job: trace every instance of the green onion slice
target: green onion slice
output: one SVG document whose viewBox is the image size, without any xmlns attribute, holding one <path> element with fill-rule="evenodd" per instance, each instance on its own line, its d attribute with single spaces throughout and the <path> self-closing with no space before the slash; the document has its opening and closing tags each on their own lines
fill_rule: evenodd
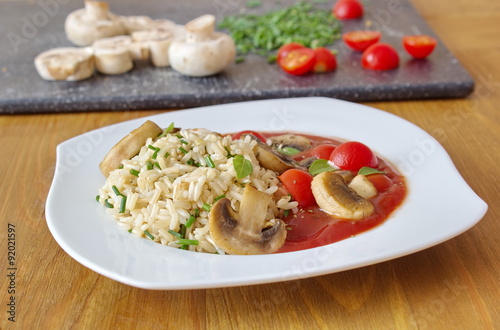
<svg viewBox="0 0 500 330">
<path fill-rule="evenodd" d="M 205 161 L 206 162 L 208 167 L 213 168 L 215 168 L 215 165 L 210 155 L 204 157 Z"/>
<path fill-rule="evenodd" d="M 178 240 L 177 243 L 181 245 L 198 245 L 199 243 L 199 241 L 197 240 L 191 240 L 182 238 Z"/>
<path fill-rule="evenodd" d="M 185 224 L 186 228 L 190 228 L 194 223 L 196 219 L 195 216 L 191 215 L 188 219 Z"/>
<path fill-rule="evenodd" d="M 147 230 L 144 230 L 144 233 L 149 239 L 154 240 L 154 236 Z"/>
</svg>

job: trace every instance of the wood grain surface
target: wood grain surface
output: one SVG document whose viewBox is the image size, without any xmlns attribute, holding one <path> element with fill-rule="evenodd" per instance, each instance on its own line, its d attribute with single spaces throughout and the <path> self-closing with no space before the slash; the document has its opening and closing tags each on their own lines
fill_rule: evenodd
<svg viewBox="0 0 500 330">
<path fill-rule="evenodd" d="M 0 219 L 2 226 L 0 233 L 0 305 L 0 329 L 333 329 L 500 329 L 500 201 L 500 181 L 498 171 L 500 160 L 500 45 L 497 40 L 500 29 L 500 2 L 494 1 L 413 0 L 413 4 L 475 79 L 477 88 L 468 99 L 366 103 L 371 106 L 400 116 L 416 124 L 434 136 L 447 150 L 459 171 L 470 186 L 490 206 L 487 214 L 475 227 L 453 239 L 431 248 L 402 258 L 350 271 L 282 283 L 218 289 L 175 291 L 148 291 L 121 284 L 89 270 L 68 256 L 52 238 L 45 221 L 44 207 L 55 165 L 55 151 L 57 144 L 69 138 L 96 128 L 162 111 L 133 111 L 66 114 L 0 115 L 0 174 Z M 8 225 L 15 225 L 15 277 L 10 276 L 8 256 Z M 11 298 L 15 298 L 15 322 L 8 321 Z"/>
</svg>

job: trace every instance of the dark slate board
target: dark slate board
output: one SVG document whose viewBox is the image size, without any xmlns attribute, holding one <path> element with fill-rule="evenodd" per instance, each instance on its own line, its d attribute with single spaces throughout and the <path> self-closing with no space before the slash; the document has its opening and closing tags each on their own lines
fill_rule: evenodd
<svg viewBox="0 0 500 330">
<path fill-rule="evenodd" d="M 366 70 L 360 67 L 360 54 L 349 50 L 340 40 L 333 46 L 338 52 L 338 68 L 335 72 L 295 77 L 282 72 L 277 65 L 269 65 L 263 57 L 249 56 L 244 63 L 234 64 L 223 73 L 213 77 L 199 78 L 185 77 L 168 68 L 155 68 L 142 62 L 130 73 L 119 76 L 97 75 L 88 80 L 80 82 L 49 82 L 39 78 L 32 61 L 38 53 L 53 47 L 72 46 L 66 39 L 63 28 L 66 15 L 84 5 L 82 0 L 50 0 L 24 1 L 0 1 L 0 102 L 0 113 L 74 112 L 83 111 L 176 108 L 182 108 L 258 99 L 312 96 L 326 96 L 353 101 L 391 100 L 465 97 L 472 92 L 474 84 L 472 78 L 441 42 L 432 55 L 427 60 L 413 60 L 404 51 L 400 41 L 403 35 L 420 33 L 436 36 L 407 0 L 365 0 L 366 12 L 364 19 L 344 22 L 343 31 L 363 29 L 367 22 L 383 33 L 382 41 L 392 44 L 399 51 L 401 62 L 399 69 L 383 72 Z M 246 0 L 218 1 L 196 0 L 175 1 L 147 0 L 111 0 L 110 5 L 113 12 L 123 15 L 147 15 L 154 18 L 167 18 L 182 24 L 205 13 L 214 14 L 217 18 L 243 11 L 265 12 L 278 6 L 292 5 L 295 0 L 264 1 L 261 7 L 250 10 L 245 7 Z M 319 6 L 330 9 L 333 2 Z"/>
</svg>

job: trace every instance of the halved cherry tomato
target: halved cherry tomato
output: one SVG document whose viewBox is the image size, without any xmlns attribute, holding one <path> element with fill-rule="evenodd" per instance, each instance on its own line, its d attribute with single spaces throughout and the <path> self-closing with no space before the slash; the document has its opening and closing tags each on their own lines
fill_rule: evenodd
<svg viewBox="0 0 500 330">
<path fill-rule="evenodd" d="M 375 154 L 371 150 L 370 148 L 362 143 L 355 141 L 350 141 L 341 144 L 333 151 L 329 159 L 335 165 L 344 170 L 358 171 L 361 167 L 365 167 L 378 168 L 378 160 Z"/>
<path fill-rule="evenodd" d="M 309 72 L 313 69 L 315 62 L 315 53 L 312 49 L 304 47 L 302 48 L 296 49 L 290 52 L 278 62 L 279 66 L 286 72 L 295 75 L 302 75 Z"/>
<path fill-rule="evenodd" d="M 362 55 L 362 66 L 365 68 L 375 70 L 388 70 L 396 68 L 399 66 L 399 56 L 396 50 L 391 46 L 387 44 L 383 43 L 377 43 L 372 45 L 365 50 Z"/>
<path fill-rule="evenodd" d="M 357 0 L 340 0 L 335 3 L 332 11 L 334 16 L 338 19 L 353 19 L 362 17 L 364 13 L 363 5 Z"/>
<path fill-rule="evenodd" d="M 315 57 L 315 64 L 313 68 L 313 72 L 319 73 L 331 71 L 335 70 L 337 66 L 336 56 L 327 48 L 323 47 L 319 47 L 314 49 Z"/>
<path fill-rule="evenodd" d="M 357 31 L 353 31 L 349 32 L 343 34 L 343 41 L 351 48 L 357 51 L 362 51 L 366 50 L 370 46 L 378 42 L 381 37 L 381 33 L 377 31 L 366 31 L 361 30 Z"/>
<path fill-rule="evenodd" d="M 390 188 L 393 184 L 393 182 L 385 175 L 381 173 L 377 173 L 375 174 L 371 174 L 366 176 L 367 179 L 374 185 L 378 192 L 383 192 Z"/>
<path fill-rule="evenodd" d="M 312 193 L 311 184 L 313 177 L 308 173 L 304 171 L 296 169 L 289 169 L 280 175 L 279 178 L 285 187 L 290 193 L 295 201 L 297 201 L 300 207 L 305 207 L 313 205 L 316 203 L 314 196 Z"/>
<path fill-rule="evenodd" d="M 282 58 L 286 57 L 287 54 L 294 50 L 306 47 L 301 44 L 296 42 L 291 42 L 286 44 L 285 44 L 280 47 L 277 52 L 277 56 L 276 60 L 278 63 L 280 62 Z"/>
<path fill-rule="evenodd" d="M 409 54 L 415 58 L 419 59 L 424 58 L 431 54 L 435 48 L 437 44 L 437 40 L 436 39 L 426 35 L 414 35 L 410 36 L 403 36 L 403 45 L 405 49 Z"/>
<path fill-rule="evenodd" d="M 239 139 L 242 135 L 247 134 L 251 134 L 258 138 L 260 140 L 265 143 L 267 139 L 261 134 L 257 132 L 250 130 L 246 130 L 237 133 L 232 136 L 233 141 L 234 140 Z"/>
</svg>

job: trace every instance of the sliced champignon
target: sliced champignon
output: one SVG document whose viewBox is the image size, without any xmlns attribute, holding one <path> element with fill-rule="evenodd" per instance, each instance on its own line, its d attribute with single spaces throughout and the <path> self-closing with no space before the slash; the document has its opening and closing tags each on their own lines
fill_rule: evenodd
<svg viewBox="0 0 500 330">
<path fill-rule="evenodd" d="M 370 180 L 367 179 L 365 175 L 357 174 L 348 185 L 350 188 L 354 190 L 357 194 L 366 199 L 368 199 L 376 196 L 378 193 L 377 189 Z"/>
<path fill-rule="evenodd" d="M 101 171 L 105 177 L 108 177 L 110 172 L 118 168 L 122 161 L 126 159 L 130 159 L 138 153 L 149 137 L 150 138 L 155 138 L 164 131 L 156 124 L 148 120 L 142 125 L 128 134 L 113 147 L 103 159 L 99 166 Z"/>
<path fill-rule="evenodd" d="M 126 48 L 130 55 L 133 60 L 147 60 L 149 57 L 149 48 L 147 44 L 139 40 L 135 40 L 130 36 L 121 35 L 123 36 L 118 36 L 100 39 L 94 42 L 92 46 L 95 50 L 110 49 L 119 49 Z"/>
<path fill-rule="evenodd" d="M 257 142 L 253 150 L 255 154 L 256 158 L 261 166 L 265 168 L 281 174 L 288 169 L 302 167 L 292 159 L 288 158 L 287 156 L 276 151 L 258 139 L 258 138 L 251 134 L 244 134 L 243 136 L 247 135 Z"/>
<path fill-rule="evenodd" d="M 86 79 L 92 76 L 95 70 L 95 63 L 93 54 L 91 49 L 85 48 L 64 47 L 62 48 L 55 48 L 41 53 L 35 58 L 34 63 L 37 71 L 42 78 L 46 80 L 57 80 L 76 81 Z"/>
<path fill-rule="evenodd" d="M 65 22 L 65 30 L 67 38 L 76 45 L 81 46 L 88 46 L 98 39 L 127 34 L 127 31 L 119 17 L 110 12 L 108 3 L 100 1 L 91 1 L 87 0 L 84 7 L 73 12 L 68 15 Z"/>
<path fill-rule="evenodd" d="M 314 177 L 311 186 L 313 194 L 320 208 L 338 217 L 353 220 L 359 220 L 370 215 L 374 212 L 374 208 L 370 201 L 358 195 L 353 189 L 349 188 L 342 177 L 334 172 L 324 172 Z"/>
<path fill-rule="evenodd" d="M 258 254 L 266 254 L 276 252 L 279 248 L 283 246 L 286 238 L 286 229 L 285 224 L 282 220 L 274 219 L 272 226 L 266 228 L 266 213 L 272 196 L 258 190 L 250 185 L 246 185 L 238 213 L 233 210 L 229 199 L 225 198 L 218 200 L 211 208 L 209 219 L 210 234 L 216 245 L 225 252 L 229 254 L 249 255 Z"/>
<path fill-rule="evenodd" d="M 273 144 L 278 148 L 289 147 L 294 148 L 300 151 L 303 151 L 311 147 L 311 141 L 306 137 L 298 135 L 292 134 L 283 134 L 285 135 L 274 136 L 270 138 Z"/>
<path fill-rule="evenodd" d="M 154 24 L 154 20 L 151 18 L 147 16 L 141 15 L 137 16 L 120 16 L 119 19 L 120 19 L 128 34 L 138 31 L 148 30 L 151 29 Z"/>
<path fill-rule="evenodd" d="M 212 15 L 203 15 L 191 21 L 185 25 L 186 33 L 185 38 L 174 40 L 169 49 L 169 58 L 172 68 L 182 74 L 189 76 L 201 77 L 213 75 L 220 72 L 233 62 L 236 52 L 234 41 L 229 35 L 215 31 L 215 17 Z"/>
</svg>

